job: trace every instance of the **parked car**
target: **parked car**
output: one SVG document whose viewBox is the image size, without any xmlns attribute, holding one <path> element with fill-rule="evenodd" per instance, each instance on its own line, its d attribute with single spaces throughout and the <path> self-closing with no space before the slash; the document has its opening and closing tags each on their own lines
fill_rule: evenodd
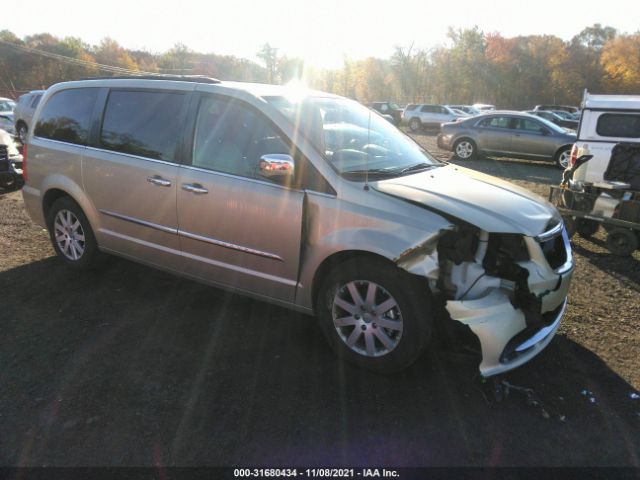
<svg viewBox="0 0 640 480">
<path fill-rule="evenodd" d="M 460 110 L 472 116 L 475 115 L 482 113 L 482 112 L 471 105 L 465 105 L 463 104 L 453 105 L 450 104 L 446 106 L 450 107 L 448 108 Z"/>
<path fill-rule="evenodd" d="M 400 106 L 395 103 L 391 102 L 373 102 L 370 107 L 383 115 L 388 115 L 392 117 L 394 125 L 399 125 L 401 121 L 403 110 Z"/>
<path fill-rule="evenodd" d="M 394 125 L 396 125 L 396 121 L 393 116 L 392 116 L 388 114 L 383 114 L 372 108 L 370 110 L 374 113 L 382 118 L 383 118 L 390 123 Z"/>
<path fill-rule="evenodd" d="M 575 114 L 581 112 L 579 107 L 563 105 L 537 105 L 532 109 L 535 111 L 541 110 L 560 111 L 564 111 Z"/>
<path fill-rule="evenodd" d="M 443 149 L 451 151 L 460 159 L 470 159 L 479 154 L 496 155 L 523 158 L 553 160 L 558 167 L 563 169 L 568 166 L 571 148 L 576 139 L 576 135 L 542 118 L 524 113 L 509 111 L 498 111 L 469 118 L 461 122 L 444 124 L 442 128 L 442 132 L 438 137 L 438 146 Z"/>
<path fill-rule="evenodd" d="M 0 97 L 0 115 L 12 115 L 16 104 L 13 100 L 8 98 Z"/>
<path fill-rule="evenodd" d="M 455 121 L 461 118 L 466 118 L 466 114 L 455 113 L 452 109 L 444 105 L 425 104 L 411 105 L 404 109 L 402 119 L 402 123 L 408 125 L 412 132 L 417 132 L 426 128 L 439 130 L 442 123 Z"/>
<path fill-rule="evenodd" d="M 356 102 L 328 93 L 291 91 L 290 87 L 219 81 L 202 77 L 158 76 L 87 80 L 57 84 L 48 89 L 34 115 L 35 127 L 28 134 L 27 176 L 22 195 L 31 218 L 49 230 L 54 249 L 64 263 L 78 269 L 95 266 L 103 253 L 111 253 L 318 317 L 324 335 L 340 357 L 377 372 L 395 372 L 412 363 L 429 343 L 435 306 L 443 303 L 452 319 L 470 328 L 482 346 L 481 374 L 487 376 L 510 370 L 530 360 L 550 342 L 563 316 L 573 265 L 565 229 L 555 208 L 530 192 L 495 178 L 437 161 L 398 129 Z"/>
<path fill-rule="evenodd" d="M 12 136 L 4 130 L 0 130 L 0 193 L 5 193 L 16 190 L 22 187 L 23 182 L 22 175 L 22 166 L 23 158 L 18 149 Z"/>
<path fill-rule="evenodd" d="M 8 114 L 0 114 L 0 130 L 4 131 L 8 133 L 13 136 L 14 134 L 15 136 L 15 130 L 13 120 L 13 116 Z"/>
<path fill-rule="evenodd" d="M 487 104 L 477 103 L 473 105 L 474 106 L 472 107 L 481 112 L 491 111 L 496 110 L 496 109 L 495 105 Z"/>
<path fill-rule="evenodd" d="M 8 132 L 13 135 L 15 132 L 13 125 L 15 102 L 8 98 L 0 97 L 0 129 L 4 130 Z"/>
<path fill-rule="evenodd" d="M 527 111 L 526 113 L 540 117 L 545 119 L 561 127 L 567 128 L 571 130 L 576 130 L 579 122 L 577 120 L 569 119 L 564 117 L 558 113 L 552 111 L 542 110 L 534 111 Z"/>
<path fill-rule="evenodd" d="M 574 171 L 572 180 L 576 182 L 593 184 L 605 181 L 605 173 L 609 165 L 612 151 L 617 144 L 640 144 L 640 97 L 628 95 L 597 95 L 585 93 L 583 104 L 582 117 L 575 144 L 575 148 L 571 151 L 570 162 L 572 167 L 575 163 L 576 159 L 585 155 L 592 155 L 593 157 Z"/>
<path fill-rule="evenodd" d="M 34 90 L 19 97 L 14 112 L 15 131 L 22 142 L 26 141 L 26 135 L 29 129 L 34 112 L 45 90 Z"/>
<path fill-rule="evenodd" d="M 471 116 L 471 115 L 464 111 L 459 109 L 449 107 L 453 113 L 457 115 L 459 119 L 460 118 L 466 118 Z"/>
</svg>

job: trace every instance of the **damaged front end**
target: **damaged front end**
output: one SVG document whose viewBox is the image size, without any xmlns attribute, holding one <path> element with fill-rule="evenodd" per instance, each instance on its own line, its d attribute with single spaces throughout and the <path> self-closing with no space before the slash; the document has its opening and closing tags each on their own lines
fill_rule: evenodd
<svg viewBox="0 0 640 480">
<path fill-rule="evenodd" d="M 482 376 L 490 376 L 507 371 L 525 363 L 546 347 L 558 328 L 566 307 L 566 299 L 573 268 L 569 239 L 561 221 L 552 222 L 546 232 L 535 237 L 511 233 L 490 233 L 467 224 L 454 226 L 450 229 L 441 231 L 398 257 L 395 262 L 407 271 L 427 278 L 434 293 L 442 296 L 449 316 L 467 326 L 478 337 L 483 357 L 479 367 Z"/>
</svg>

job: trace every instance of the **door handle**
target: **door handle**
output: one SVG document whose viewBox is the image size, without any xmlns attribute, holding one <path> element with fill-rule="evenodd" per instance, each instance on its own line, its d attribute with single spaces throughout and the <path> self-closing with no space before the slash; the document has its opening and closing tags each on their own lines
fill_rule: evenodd
<svg viewBox="0 0 640 480">
<path fill-rule="evenodd" d="M 201 185 L 197 183 L 193 184 L 183 184 L 182 187 L 183 190 L 196 194 L 207 194 L 209 190 L 205 188 Z"/>
<path fill-rule="evenodd" d="M 151 183 L 155 185 L 167 187 L 171 185 L 171 181 L 163 178 L 157 175 L 147 177 L 147 182 Z"/>
</svg>

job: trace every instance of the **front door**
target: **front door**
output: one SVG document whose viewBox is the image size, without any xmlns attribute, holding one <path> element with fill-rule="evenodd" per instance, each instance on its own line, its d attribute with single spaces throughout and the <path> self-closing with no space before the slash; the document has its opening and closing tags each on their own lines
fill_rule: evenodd
<svg viewBox="0 0 640 480">
<path fill-rule="evenodd" d="M 293 303 L 298 270 L 302 222 L 303 192 L 286 186 L 286 176 L 264 176 L 260 172 L 260 157 L 267 154 L 290 154 L 290 147 L 265 116 L 245 103 L 224 97 L 203 94 L 200 98 L 193 137 L 191 165 L 179 166 L 177 200 L 180 240 L 185 262 L 186 273 L 210 282 Z"/>
</svg>

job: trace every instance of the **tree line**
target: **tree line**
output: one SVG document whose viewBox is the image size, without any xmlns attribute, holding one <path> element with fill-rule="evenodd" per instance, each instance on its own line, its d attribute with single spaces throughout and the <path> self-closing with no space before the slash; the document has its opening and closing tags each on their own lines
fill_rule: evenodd
<svg viewBox="0 0 640 480">
<path fill-rule="evenodd" d="M 391 100 L 401 104 L 422 102 L 445 103 L 491 103 L 504 108 L 526 108 L 538 103 L 578 104 L 585 88 L 594 93 L 640 93 L 640 32 L 625 35 L 612 27 L 596 24 L 585 29 L 568 41 L 552 35 L 537 35 L 505 37 L 498 33 L 486 33 L 477 28 L 449 30 L 446 44 L 426 49 L 412 45 L 396 47 L 391 58 L 345 59 L 340 69 L 320 69 L 309 65 L 301 58 L 281 55 L 277 48 L 267 43 L 256 54 L 257 61 L 226 55 L 196 52 L 181 43 L 162 53 L 126 49 L 113 39 L 105 38 L 97 45 L 90 45 L 75 37 L 58 38 L 47 33 L 19 37 L 7 30 L 0 31 L 0 95 L 14 97 L 26 91 L 44 88 L 61 81 L 134 72 L 204 75 L 226 80 L 279 83 L 300 79 L 313 88 L 339 94 L 367 103 L 378 100 Z"/>
</svg>

